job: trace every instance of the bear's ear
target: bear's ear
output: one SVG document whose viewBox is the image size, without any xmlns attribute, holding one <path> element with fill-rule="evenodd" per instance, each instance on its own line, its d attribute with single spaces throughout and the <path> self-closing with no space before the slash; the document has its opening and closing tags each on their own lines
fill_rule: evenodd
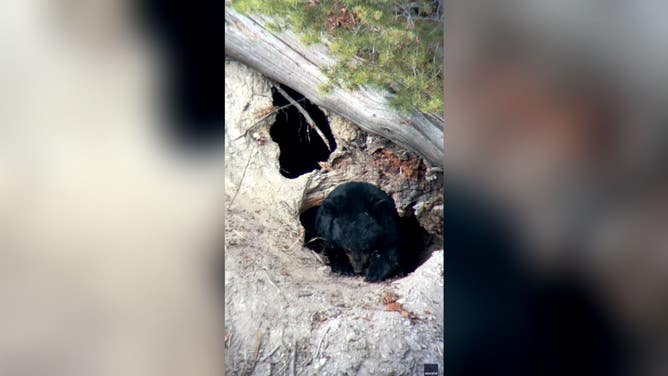
<svg viewBox="0 0 668 376">
<path fill-rule="evenodd" d="M 386 209 L 394 210 L 395 208 L 393 203 L 392 202 L 385 199 L 381 199 L 374 201 L 371 206 L 372 210 L 372 211 L 376 211 Z"/>
<path fill-rule="evenodd" d="M 335 215 L 341 213 L 345 211 L 348 205 L 348 200 L 340 195 L 333 195 L 335 196 L 330 196 L 325 200 L 323 202 L 322 208 L 324 208 L 326 212 Z"/>
<path fill-rule="evenodd" d="M 331 201 L 324 201 L 322 205 L 321 205 L 319 209 L 320 215 L 329 214 L 327 215 L 332 215 L 336 214 L 338 210 L 337 211 L 336 203 Z"/>
</svg>

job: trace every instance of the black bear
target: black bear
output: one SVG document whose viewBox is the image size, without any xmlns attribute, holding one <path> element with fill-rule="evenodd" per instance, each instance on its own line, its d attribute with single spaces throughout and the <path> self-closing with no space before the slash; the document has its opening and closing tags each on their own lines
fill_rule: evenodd
<svg viewBox="0 0 668 376">
<path fill-rule="evenodd" d="M 316 216 L 316 231 L 324 246 L 324 252 L 328 259 L 333 272 L 346 275 L 362 274 L 366 268 L 365 281 L 376 282 L 384 280 L 397 274 L 400 270 L 399 249 L 399 219 L 393 199 L 374 185 L 361 182 L 349 182 L 341 185 L 334 189 L 323 202 Z"/>
</svg>

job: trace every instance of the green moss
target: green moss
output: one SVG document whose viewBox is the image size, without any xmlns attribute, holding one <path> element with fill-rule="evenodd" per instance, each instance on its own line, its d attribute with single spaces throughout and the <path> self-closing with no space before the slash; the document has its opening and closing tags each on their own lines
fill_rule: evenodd
<svg viewBox="0 0 668 376">
<path fill-rule="evenodd" d="M 407 1 L 401 0 L 232 0 L 233 8 L 242 13 L 258 13 L 276 18 L 280 28 L 289 28 L 301 34 L 301 40 L 306 44 L 325 42 L 333 56 L 338 57 L 338 63 L 325 71 L 331 81 L 319 89 L 326 92 L 337 86 L 353 89 L 363 86 L 377 87 L 395 93 L 390 103 L 401 111 L 420 111 L 428 113 L 443 113 L 443 16 L 436 0 Z M 412 9 L 407 9 L 409 3 L 414 5 Z"/>
</svg>

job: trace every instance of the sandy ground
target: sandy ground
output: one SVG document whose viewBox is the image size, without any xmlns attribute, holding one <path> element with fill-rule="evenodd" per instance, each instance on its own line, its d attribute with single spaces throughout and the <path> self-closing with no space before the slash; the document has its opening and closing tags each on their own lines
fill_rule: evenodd
<svg viewBox="0 0 668 376">
<path fill-rule="evenodd" d="M 442 364 L 442 292 L 443 252 L 434 252 L 430 260 L 407 278 L 376 284 L 364 283 L 362 277 L 344 277 L 333 274 L 307 249 L 301 246 L 301 236 L 295 229 L 298 223 L 281 223 L 249 210 L 232 208 L 226 215 L 226 343 L 227 349 L 226 374 L 280 375 L 285 374 L 310 375 L 417 375 L 424 362 Z M 388 292 L 396 294 L 405 309 L 418 317 L 408 319 L 396 311 L 388 312 L 382 298 Z"/>
</svg>

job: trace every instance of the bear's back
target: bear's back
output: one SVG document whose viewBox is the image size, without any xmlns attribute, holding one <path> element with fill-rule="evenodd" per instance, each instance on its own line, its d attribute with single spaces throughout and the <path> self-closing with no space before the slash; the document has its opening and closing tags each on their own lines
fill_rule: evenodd
<svg viewBox="0 0 668 376">
<path fill-rule="evenodd" d="M 325 200 L 323 204 L 331 204 L 338 208 L 343 209 L 347 213 L 357 213 L 365 211 L 368 212 L 374 211 L 374 207 L 380 202 L 386 202 L 388 207 L 394 208 L 394 200 L 379 188 L 372 184 L 364 182 L 347 182 L 336 187 Z"/>
</svg>

